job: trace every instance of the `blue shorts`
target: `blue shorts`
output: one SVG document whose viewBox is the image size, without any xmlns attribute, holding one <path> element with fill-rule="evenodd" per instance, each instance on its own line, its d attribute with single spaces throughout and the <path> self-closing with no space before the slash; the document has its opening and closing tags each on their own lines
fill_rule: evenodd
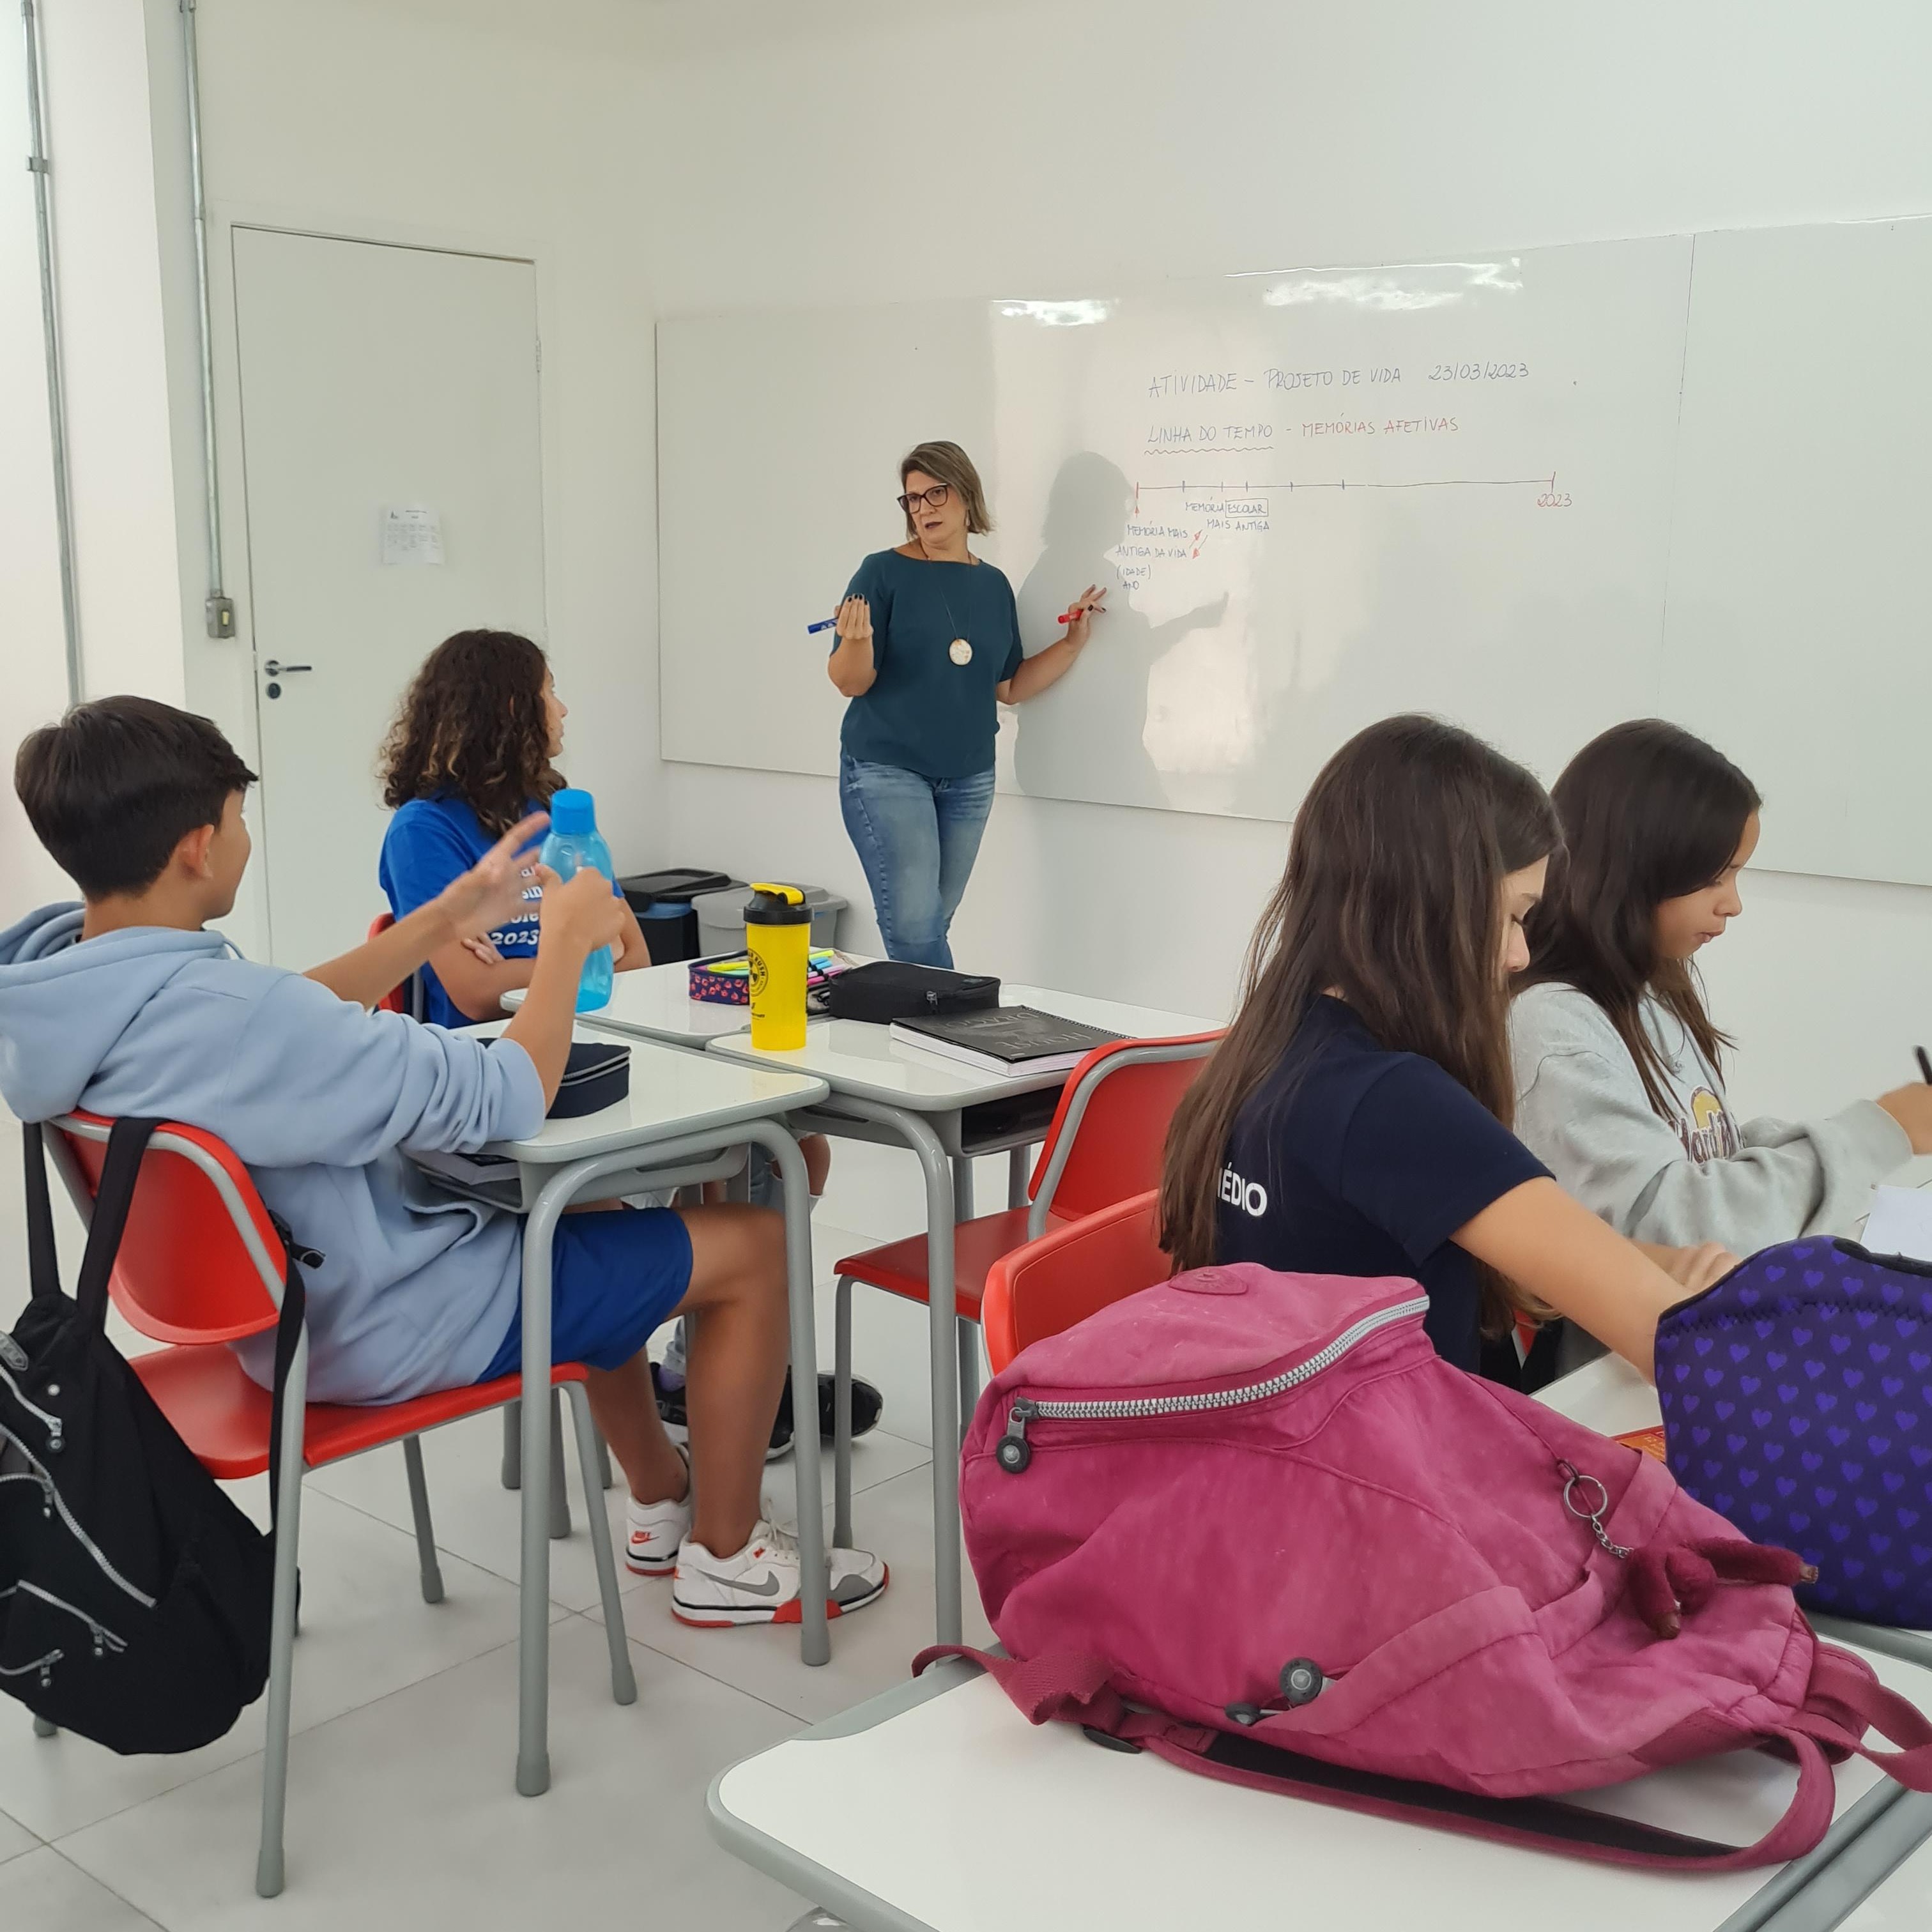
<svg viewBox="0 0 1932 1932">
<path fill-rule="evenodd" d="M 651 1334 L 671 1316 L 688 1291 L 693 1267 L 690 1237 L 680 1215 L 665 1209 L 587 1212 L 560 1216 L 552 1247 L 552 1359 L 614 1370 L 643 1351 Z M 479 1382 L 515 1372 L 521 1367 L 521 1292 L 516 1314 L 495 1356 Z"/>
</svg>

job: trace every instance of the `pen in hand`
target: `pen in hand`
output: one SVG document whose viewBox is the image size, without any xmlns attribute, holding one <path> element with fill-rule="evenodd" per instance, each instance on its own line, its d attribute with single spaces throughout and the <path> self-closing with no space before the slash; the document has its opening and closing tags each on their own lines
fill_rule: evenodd
<svg viewBox="0 0 1932 1932">
<path fill-rule="evenodd" d="M 1916 1058 L 1923 1079 L 1927 1084 L 1932 1084 L 1932 1057 L 1929 1057 L 1925 1047 L 1919 1046 L 1914 1048 Z"/>
</svg>

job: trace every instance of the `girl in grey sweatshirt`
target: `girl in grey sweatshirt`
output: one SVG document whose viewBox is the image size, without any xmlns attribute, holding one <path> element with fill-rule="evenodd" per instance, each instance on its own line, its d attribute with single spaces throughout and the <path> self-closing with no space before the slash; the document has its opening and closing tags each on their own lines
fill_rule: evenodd
<svg viewBox="0 0 1932 1932">
<path fill-rule="evenodd" d="M 1510 1028 L 1516 1090 L 1516 1132 L 1568 1191 L 1630 1239 L 1673 1246 L 1714 1241 L 1742 1256 L 1806 1233 L 1847 1234 L 1868 1208 L 1870 1188 L 1916 1152 L 1932 1151 L 1932 1086 L 1914 1085 L 1807 1124 L 1736 1120 L 1726 1100 L 1720 1062 L 1729 1042 L 1706 1014 L 1692 960 L 1742 910 L 1737 878 L 1758 842 L 1760 796 L 1745 776 L 1710 746 L 1674 726 L 1652 719 L 1615 727 L 1580 751 L 1552 788 L 1566 842 L 1528 926 L 1532 958 L 1513 1003 Z"/>
</svg>

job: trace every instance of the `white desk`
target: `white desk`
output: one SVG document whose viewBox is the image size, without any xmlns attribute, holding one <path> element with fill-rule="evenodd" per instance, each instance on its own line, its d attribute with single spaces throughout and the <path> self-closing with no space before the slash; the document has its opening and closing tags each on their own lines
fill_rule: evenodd
<svg viewBox="0 0 1932 1932">
<path fill-rule="evenodd" d="M 961 1416 L 976 1385 L 976 1357 L 959 1348 L 953 1274 L 953 1228 L 973 1216 L 971 1157 L 976 1154 L 1012 1149 L 1008 1204 L 1024 1204 L 1027 1174 L 1021 1150 L 1042 1137 L 1046 1120 L 975 1123 L 973 1111 L 1059 1090 L 1066 1082 L 1065 1072 L 1016 1076 L 990 1074 L 894 1038 L 886 1026 L 842 1019 L 808 1023 L 804 1047 L 783 1052 L 753 1047 L 748 1030 L 712 1040 L 708 1054 L 757 1066 L 814 1076 L 831 1089 L 830 1103 L 794 1118 L 796 1130 L 910 1146 L 924 1168 L 927 1193 L 930 1368 L 932 1388 L 935 1628 L 939 1642 L 959 1641 L 962 1622 L 957 1462 L 946 1446 L 958 1443 Z M 1215 1022 L 1028 986 L 1003 986 L 1001 1004 L 1025 1005 L 1134 1039 L 1193 1035 L 1211 1030 Z"/>
<path fill-rule="evenodd" d="M 1654 1389 L 1630 1366 L 1616 1356 L 1604 1356 L 1553 1383 L 1542 1391 L 1539 1400 L 1600 1433 L 1614 1436 L 1659 1425 L 1662 1418 Z M 1896 1656 L 1926 1666 L 1932 1666 L 1932 1632 L 1893 1629 L 1820 1614 L 1811 1617 L 1820 1632 L 1834 1640 Z"/>
<path fill-rule="evenodd" d="M 579 1016 L 578 1024 L 598 1031 L 646 1040 L 701 1052 L 713 1038 L 743 1031 L 749 1023 L 746 1007 L 692 1000 L 688 994 L 688 962 L 676 962 L 614 974 L 612 998 L 605 1007 Z M 502 995 L 503 1008 L 513 1012 L 526 998 L 525 989 L 514 989 Z"/>
<path fill-rule="evenodd" d="M 1450 1932 L 1754 1932 L 1777 1912 L 1776 1932 L 1825 1932 L 1932 1831 L 1932 1800 L 1902 1792 L 1860 1759 L 1838 1768 L 1837 1818 L 1823 1845 L 1790 1866 L 1690 1876 L 1534 1852 L 1216 1782 L 1163 1762 L 1095 1747 L 1072 1725 L 1028 1726 L 989 1678 L 954 1662 L 728 1769 L 712 1784 L 707 1805 L 712 1834 L 733 1852 L 864 1932 L 1173 1931 L 1178 1927 L 1424 1928 Z M 1676 1829 L 1742 1844 L 1761 1835 L 1789 1801 L 1792 1771 L 1764 1754 L 1739 1752 L 1576 1798 Z M 1932 1706 L 1932 1672 L 1892 1658 L 1872 1657 L 1881 1677 L 1924 1706 Z"/>
<path fill-rule="evenodd" d="M 550 1784 L 548 1741 L 552 1245 L 557 1218 L 573 1199 L 678 1185 L 719 1168 L 746 1143 L 762 1144 L 774 1155 L 784 1179 L 792 1366 L 796 1388 L 818 1385 L 809 1220 L 802 1158 L 779 1118 L 826 1096 L 825 1083 L 808 1076 L 713 1060 L 640 1040 L 631 1043 L 630 1088 L 627 1099 L 595 1114 L 547 1123 L 529 1139 L 492 1144 L 484 1152 L 514 1160 L 523 1210 L 521 1522 L 518 1791 L 534 1796 Z M 802 1573 L 801 1652 L 807 1664 L 823 1664 L 830 1656 L 824 1589 L 809 1581 L 826 1574 L 817 1432 L 800 1431 L 795 1450 Z M 635 1696 L 624 1634 L 615 1626 L 609 1634 L 614 1686 Z M 500 1034 L 506 1022 L 478 1030 Z"/>
</svg>

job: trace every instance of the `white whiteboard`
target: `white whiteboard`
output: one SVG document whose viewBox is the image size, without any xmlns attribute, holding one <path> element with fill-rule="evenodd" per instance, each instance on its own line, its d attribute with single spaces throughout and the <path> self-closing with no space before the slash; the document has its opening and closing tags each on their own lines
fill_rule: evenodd
<svg viewBox="0 0 1932 1932">
<path fill-rule="evenodd" d="M 830 774 L 842 708 L 807 623 L 826 614 L 862 555 L 899 541 L 896 459 L 918 440 L 950 436 L 979 462 L 999 528 L 978 548 L 1013 579 L 1030 652 L 1059 634 L 1053 616 L 1089 580 L 1108 586 L 1110 613 L 1064 684 L 1001 722 L 1001 786 L 1044 796 L 1286 820 L 1321 762 L 1360 724 L 1404 708 L 1454 716 L 1551 777 L 1589 736 L 1620 718 L 1660 712 L 1702 729 L 1751 771 L 1768 799 L 1762 864 L 1932 883 L 1932 849 L 1909 746 L 1932 694 L 1915 568 L 1932 377 L 1914 351 L 1932 314 L 1932 221 L 1586 244 L 1451 263 L 1225 278 L 1077 300 L 977 302 L 667 320 L 658 334 L 663 756 L 671 760 Z M 1814 474 L 1858 478 L 1890 500 L 1863 520 L 1850 490 L 1814 517 Z M 1919 698 L 1888 712 L 1882 761 L 1860 760 L 1874 690 Z M 1856 560 L 1858 595 L 1839 596 L 1838 556 Z M 1790 389 L 1803 370 L 1814 388 L 1802 419 Z"/>
<path fill-rule="evenodd" d="M 1932 711 L 1932 591 L 1925 568 L 1932 513 L 1932 220 L 1922 220 L 1717 233 L 1696 238 L 1666 639 L 1672 713 L 1725 749 L 1753 777 L 1766 799 L 1758 864 L 1775 869 L 1932 884 L 1932 790 L 1927 782 Z"/>
</svg>

